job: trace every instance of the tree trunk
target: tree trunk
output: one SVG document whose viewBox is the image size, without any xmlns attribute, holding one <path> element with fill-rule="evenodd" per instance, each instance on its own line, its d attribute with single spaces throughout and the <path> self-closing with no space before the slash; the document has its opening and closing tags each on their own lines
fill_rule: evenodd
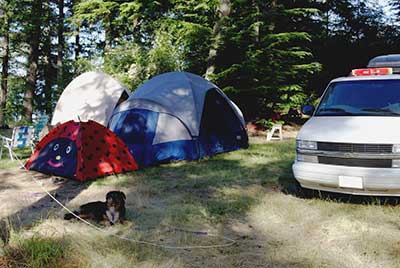
<svg viewBox="0 0 400 268">
<path fill-rule="evenodd" d="M 27 88 L 23 100 L 24 113 L 24 117 L 27 122 L 32 122 L 33 106 L 33 96 L 36 88 L 36 84 L 38 67 L 39 48 L 40 34 L 40 26 L 42 5 L 42 1 L 33 1 L 32 5 L 31 20 L 31 29 L 28 34 L 29 48 L 28 63 L 28 67 L 26 81 L 26 86 Z"/>
<path fill-rule="evenodd" d="M 80 24 L 75 26 L 75 34 L 74 39 L 75 37 L 74 48 L 74 57 L 76 61 L 80 56 L 81 50 L 82 48 L 80 42 L 80 30 L 82 25 Z M 71 9 L 72 14 L 71 17 L 73 17 L 74 13 L 73 7 L 78 4 L 79 1 L 77 0 L 72 0 L 70 3 L 72 4 L 70 9 Z"/>
<path fill-rule="evenodd" d="M 214 25 L 213 29 L 211 46 L 209 51 L 209 55 L 207 60 L 206 79 L 211 79 L 215 71 L 215 62 L 222 37 L 221 32 L 221 28 L 224 22 L 225 18 L 227 18 L 229 15 L 231 11 L 231 4 L 230 0 L 220 0 L 219 4 L 218 11 L 219 14 L 218 19 Z"/>
<path fill-rule="evenodd" d="M 4 20 L 3 22 L 4 24 L 3 28 L 4 30 L 3 35 L 4 33 L 3 40 L 3 45 L 2 50 L 3 48 L 2 67 L 1 81 L 0 102 L 0 125 L 4 125 L 4 117 L 6 106 L 7 97 L 8 91 L 8 80 L 9 58 L 10 48 L 9 37 L 9 27 L 10 19 L 7 12 L 7 9 L 3 9 Z"/>
<path fill-rule="evenodd" d="M 74 48 L 75 56 L 75 60 L 77 60 L 79 58 L 81 50 L 80 39 L 80 27 L 78 26 L 76 30 L 78 32 L 75 35 L 75 44 Z"/>
<path fill-rule="evenodd" d="M 45 97 L 43 107 L 44 110 L 47 115 L 52 115 L 52 102 L 53 98 L 52 93 L 53 78 L 54 74 L 53 69 L 51 55 L 52 48 L 51 41 L 51 31 L 50 27 L 51 19 L 51 12 L 50 7 L 47 12 L 50 12 L 47 15 L 47 24 L 42 31 L 45 37 L 43 45 L 43 55 L 44 81 L 44 85 L 43 89 Z M 57 67 L 57 78 L 58 80 L 59 70 Z"/>
<path fill-rule="evenodd" d="M 111 26 L 107 27 L 105 27 L 105 41 L 104 52 L 105 54 L 111 50 L 111 45 L 112 47 L 111 42 L 112 38 L 111 34 L 112 30 L 111 32 Z"/>
<path fill-rule="evenodd" d="M 255 18 L 254 35 L 254 41 L 255 43 L 259 43 L 260 39 L 260 25 L 261 21 L 260 16 L 260 8 L 258 3 L 257 0 L 253 0 L 253 6 L 255 10 Z"/>
<path fill-rule="evenodd" d="M 57 86 L 59 91 L 61 91 L 64 85 L 63 84 L 63 62 L 64 42 L 64 0 L 58 0 L 58 11 L 59 13 L 58 22 L 57 37 L 58 35 L 57 58 Z"/>
</svg>

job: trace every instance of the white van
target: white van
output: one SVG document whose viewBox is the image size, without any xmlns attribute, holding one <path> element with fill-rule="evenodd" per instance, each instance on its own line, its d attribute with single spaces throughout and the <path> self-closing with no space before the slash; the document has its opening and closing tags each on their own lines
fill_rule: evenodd
<svg viewBox="0 0 400 268">
<path fill-rule="evenodd" d="M 296 146 L 296 158 L 292 168 L 295 177 L 302 187 L 312 189 L 344 193 L 365 195 L 400 196 L 400 74 L 392 74 L 393 68 L 354 69 L 351 76 L 335 79 L 330 82 L 322 97 L 318 106 L 314 111 L 313 107 L 307 106 L 303 108 L 303 112 L 312 116 L 301 129 L 297 137 Z"/>
</svg>

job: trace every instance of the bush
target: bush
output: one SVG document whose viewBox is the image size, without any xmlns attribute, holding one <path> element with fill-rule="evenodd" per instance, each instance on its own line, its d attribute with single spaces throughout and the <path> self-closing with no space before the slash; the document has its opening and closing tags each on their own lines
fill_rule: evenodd
<svg viewBox="0 0 400 268">
<path fill-rule="evenodd" d="M 266 119 L 261 119 L 257 121 L 256 120 L 256 124 L 260 124 L 261 125 L 268 130 L 272 129 L 273 125 L 279 124 L 283 125 L 284 123 L 284 121 L 282 120 Z"/>
</svg>

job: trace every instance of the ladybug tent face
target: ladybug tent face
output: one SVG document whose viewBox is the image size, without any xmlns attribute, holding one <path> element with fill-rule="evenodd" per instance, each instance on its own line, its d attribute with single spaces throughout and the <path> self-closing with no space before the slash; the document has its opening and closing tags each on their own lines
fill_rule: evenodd
<svg viewBox="0 0 400 268">
<path fill-rule="evenodd" d="M 48 174 L 77 179 L 82 181 L 115 173 L 119 173 L 138 169 L 136 162 L 129 152 L 127 147 L 121 139 L 108 129 L 101 125 L 93 121 L 89 120 L 88 122 L 79 122 L 69 121 L 61 125 L 54 129 L 40 141 L 36 147 L 34 152 L 26 164 L 26 168 Z"/>
</svg>

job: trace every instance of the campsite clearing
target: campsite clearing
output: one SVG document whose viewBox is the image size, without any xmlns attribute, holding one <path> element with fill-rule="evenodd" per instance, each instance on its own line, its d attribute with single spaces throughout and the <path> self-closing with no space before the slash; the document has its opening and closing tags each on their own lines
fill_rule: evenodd
<svg viewBox="0 0 400 268">
<path fill-rule="evenodd" d="M 71 181 L 54 185 L 50 178 L 40 177 L 46 188 L 54 193 L 71 208 L 76 208 L 82 203 L 95 200 L 103 200 L 106 192 L 114 189 L 124 191 L 127 195 L 127 211 L 129 220 L 126 224 L 106 227 L 102 233 L 76 221 L 67 222 L 61 219 L 64 212 L 48 200 L 34 184 L 26 173 L 14 164 L 3 169 L 10 161 L 0 160 L 0 193 L 2 205 L 9 203 L 6 210 L 2 210 L 2 217 L 7 216 L 24 221 L 29 214 L 32 225 L 13 231 L 10 244 L 6 251 L 10 266 L 14 261 L 16 267 L 225 267 L 400 267 L 400 206 L 396 205 L 397 199 L 367 198 L 304 192 L 298 188 L 291 171 L 295 143 L 292 139 L 274 143 L 251 144 L 249 150 L 241 150 L 198 161 L 167 164 L 82 184 Z M 180 231 L 175 228 L 216 233 L 238 240 L 234 246 L 224 248 L 179 250 L 163 249 L 120 240 L 107 234 L 116 234 L 133 239 L 140 239 L 166 245 L 207 245 L 224 242 L 220 238 Z"/>
</svg>

